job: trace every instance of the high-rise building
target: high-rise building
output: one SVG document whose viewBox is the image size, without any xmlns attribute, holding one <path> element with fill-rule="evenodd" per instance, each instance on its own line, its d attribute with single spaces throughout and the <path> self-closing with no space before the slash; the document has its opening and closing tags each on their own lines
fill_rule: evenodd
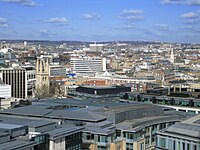
<svg viewBox="0 0 200 150">
<path fill-rule="evenodd" d="M 28 93 L 28 84 L 30 80 L 31 79 L 35 79 L 35 72 L 32 68 L 31 70 L 26 68 L 3 68 L 1 69 L 0 70 L 0 77 L 2 81 L 6 84 L 11 85 L 11 96 L 17 98 L 27 98 L 27 97 L 32 95 L 32 93 Z"/>
<path fill-rule="evenodd" d="M 174 56 L 174 50 L 173 47 L 172 49 L 170 45 L 170 53 L 171 53 L 170 57 L 170 61 L 173 65 L 174 63 L 174 59 L 175 61 Z"/>
<path fill-rule="evenodd" d="M 24 47 L 27 47 L 27 41 L 24 41 Z"/>
<path fill-rule="evenodd" d="M 96 57 L 71 57 L 70 61 L 71 67 L 71 69 L 77 73 L 77 74 L 82 75 L 93 75 L 98 72 L 106 71 L 106 58 Z"/>
</svg>

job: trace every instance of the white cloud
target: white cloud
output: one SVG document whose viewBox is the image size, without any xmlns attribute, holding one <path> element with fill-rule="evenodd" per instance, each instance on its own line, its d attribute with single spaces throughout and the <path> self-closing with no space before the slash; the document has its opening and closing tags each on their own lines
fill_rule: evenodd
<svg viewBox="0 0 200 150">
<path fill-rule="evenodd" d="M 142 14 L 143 14 L 143 10 L 137 9 L 136 10 L 132 9 L 126 9 L 124 10 L 123 10 L 122 14 L 120 16 L 121 19 L 129 20 L 133 20 L 138 21 L 136 20 L 140 21 L 138 20 L 143 20 L 144 18 Z"/>
<path fill-rule="evenodd" d="M 58 18 L 60 17 L 55 17 L 57 18 L 51 18 L 45 21 L 45 22 L 49 23 L 60 24 L 61 25 L 65 25 L 69 24 L 68 18 L 67 20 L 65 17 Z"/>
<path fill-rule="evenodd" d="M 44 29 L 43 29 L 38 32 L 41 34 L 48 34 L 50 32 L 48 30 Z"/>
<path fill-rule="evenodd" d="M 35 2 L 32 0 L 0 0 L 0 2 L 4 2 L 11 3 L 19 4 L 25 6 L 36 6 L 37 5 L 36 2 Z"/>
<path fill-rule="evenodd" d="M 44 29 L 42 29 L 40 30 L 34 35 L 45 38 L 48 37 L 54 37 L 58 35 L 54 33 L 53 33 L 48 30 Z"/>
<path fill-rule="evenodd" d="M 123 13 L 125 14 L 129 14 L 136 15 L 144 13 L 143 12 L 143 10 L 139 9 L 134 10 L 132 9 L 127 9 L 123 10 Z"/>
<path fill-rule="evenodd" d="M 96 19 L 98 19 L 102 16 L 97 13 L 86 13 L 84 14 L 83 14 L 82 18 L 85 19 L 91 20 Z"/>
<path fill-rule="evenodd" d="M 188 13 L 182 14 L 180 17 L 184 19 L 196 19 L 200 17 L 199 13 L 194 12 L 190 12 Z"/>
<path fill-rule="evenodd" d="M 169 30 L 169 26 L 165 24 L 155 24 L 154 27 L 156 27 L 158 30 L 167 31 Z"/>
<path fill-rule="evenodd" d="M 187 1 L 185 0 L 162 0 L 161 3 L 164 4 L 183 4 Z"/>
<path fill-rule="evenodd" d="M 120 26 L 116 27 L 115 29 L 120 30 L 118 29 L 123 30 L 131 30 L 136 28 L 136 25 L 132 23 L 128 24 L 127 24 Z"/>
<path fill-rule="evenodd" d="M 161 3 L 164 4 L 179 4 L 188 5 L 199 6 L 200 4 L 200 0 L 161 0 Z"/>
<path fill-rule="evenodd" d="M 5 18 L 0 18 L 0 27 L 2 28 L 9 27 Z"/>
</svg>

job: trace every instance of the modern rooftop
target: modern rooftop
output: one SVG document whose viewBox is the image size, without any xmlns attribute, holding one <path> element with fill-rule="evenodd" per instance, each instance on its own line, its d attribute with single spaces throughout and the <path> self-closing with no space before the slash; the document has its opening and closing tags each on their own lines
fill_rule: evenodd
<svg viewBox="0 0 200 150">
<path fill-rule="evenodd" d="M 169 134 L 182 136 L 186 138 L 188 138 L 199 139 L 200 137 L 200 115 L 197 115 L 193 117 L 181 122 L 174 124 L 176 125 L 171 126 L 167 129 L 161 132 L 164 134 Z"/>
</svg>

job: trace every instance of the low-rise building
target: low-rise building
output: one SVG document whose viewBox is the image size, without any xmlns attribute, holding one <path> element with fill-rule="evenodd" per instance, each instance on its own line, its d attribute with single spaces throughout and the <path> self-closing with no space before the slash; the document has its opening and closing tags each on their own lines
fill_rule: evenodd
<svg viewBox="0 0 200 150">
<path fill-rule="evenodd" d="M 156 133 L 157 140 L 156 143 L 156 149 L 159 150 L 199 150 L 200 148 L 200 115 L 198 115 L 182 122 L 177 123 L 164 130 L 162 130 Z"/>
</svg>

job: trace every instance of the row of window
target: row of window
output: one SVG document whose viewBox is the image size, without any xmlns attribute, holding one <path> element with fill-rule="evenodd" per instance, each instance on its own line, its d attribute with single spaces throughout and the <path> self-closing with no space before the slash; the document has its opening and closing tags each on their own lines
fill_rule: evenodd
<svg viewBox="0 0 200 150">
<path fill-rule="evenodd" d="M 175 139 L 171 139 L 165 140 L 167 139 L 160 137 L 162 138 L 158 138 L 157 144 L 159 145 L 157 146 L 164 148 L 172 150 L 198 150 L 200 149 L 200 145 L 198 146 L 194 143 L 192 143 L 188 141 L 187 142 L 185 141 L 180 142 L 182 141 L 176 141 Z"/>
</svg>

